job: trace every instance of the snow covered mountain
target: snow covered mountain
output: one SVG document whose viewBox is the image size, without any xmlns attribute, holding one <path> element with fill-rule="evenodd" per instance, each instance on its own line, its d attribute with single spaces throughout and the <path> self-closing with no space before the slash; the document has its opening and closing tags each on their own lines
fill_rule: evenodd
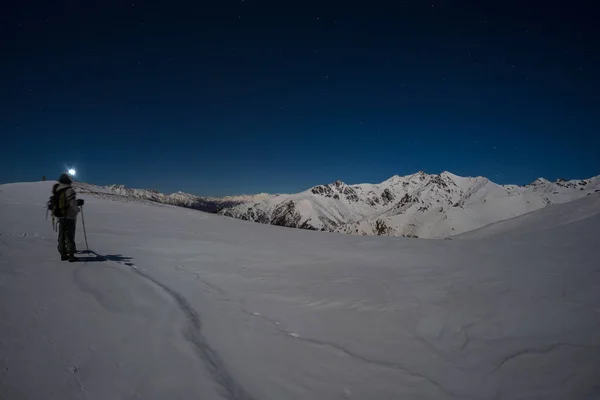
<svg viewBox="0 0 600 400">
<path fill-rule="evenodd" d="M 250 202 L 260 201 L 268 197 L 266 194 L 231 196 L 221 198 L 197 196 L 192 194 L 182 192 L 178 192 L 170 194 L 164 194 L 155 190 L 126 188 L 124 185 L 97 186 L 83 183 L 75 183 L 78 192 L 96 195 L 98 197 L 115 197 L 126 200 L 146 201 L 189 208 L 211 213 L 216 213 L 222 209 Z"/>
<path fill-rule="evenodd" d="M 82 183 L 77 184 L 78 192 L 131 201 L 151 202 L 184 207 L 250 221 L 287 227 L 362 235 L 400 236 L 430 238 L 444 238 L 482 227 L 495 222 L 511 218 L 554 204 L 569 202 L 600 190 L 600 176 L 588 179 L 567 181 L 562 178 L 553 183 L 541 177 L 525 187 L 514 185 L 499 185 L 484 177 L 461 177 L 448 172 L 436 175 L 419 172 L 408 176 L 394 176 L 379 184 L 367 184 L 349 185 L 340 181 L 325 185 L 318 185 L 300 193 L 275 195 L 261 194 L 219 198 L 198 196 L 182 192 L 164 194 L 154 190 L 128 188 L 122 185 L 113 185 L 101 187 Z"/>
<path fill-rule="evenodd" d="M 541 178 L 524 187 L 513 185 L 499 185 L 484 177 L 460 177 L 449 172 L 433 175 L 420 172 L 407 176 L 395 176 L 379 184 L 367 184 L 349 185 L 339 181 L 326 185 L 319 185 L 297 194 L 277 195 L 268 196 L 260 201 L 252 201 L 221 209 L 220 214 L 240 219 L 282 226 L 363 235 L 378 235 L 435 238 L 447 237 L 530 212 L 552 204 L 568 202 L 600 190 L 600 176 L 589 179 L 551 182 Z"/>
</svg>

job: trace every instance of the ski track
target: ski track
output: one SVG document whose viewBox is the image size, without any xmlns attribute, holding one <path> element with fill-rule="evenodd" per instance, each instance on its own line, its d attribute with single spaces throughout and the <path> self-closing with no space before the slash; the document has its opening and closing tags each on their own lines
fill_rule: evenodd
<svg viewBox="0 0 600 400">
<path fill-rule="evenodd" d="M 28 232 L 0 232 L 0 237 L 4 236 L 8 237 L 12 237 L 20 239 L 32 238 L 35 239 L 44 239 L 46 238 L 41 236 L 37 233 L 33 232 L 34 233 Z"/>
<path fill-rule="evenodd" d="M 90 253 L 106 260 L 110 261 L 130 267 L 135 273 L 157 286 L 168 294 L 174 301 L 187 320 L 187 323 L 183 332 L 185 339 L 193 345 L 198 355 L 208 369 L 212 379 L 222 387 L 226 394 L 226 398 L 232 400 L 258 400 L 253 396 L 247 392 L 231 374 L 223 361 L 215 350 L 211 348 L 206 338 L 202 333 L 202 324 L 200 316 L 184 296 L 151 276 L 131 262 L 116 261 L 113 257 L 102 255 L 90 250 Z"/>
<path fill-rule="evenodd" d="M 260 318 L 266 321 L 277 330 L 282 333 L 297 340 L 318 346 L 328 348 L 335 351 L 341 352 L 355 360 L 369 364 L 406 373 L 412 377 L 421 378 L 437 388 L 446 395 L 458 398 L 471 399 L 475 399 L 475 397 L 454 393 L 432 378 L 422 373 L 413 371 L 399 363 L 377 360 L 363 356 L 335 343 L 311 338 L 302 337 L 297 333 L 291 332 L 283 328 L 280 322 L 256 312 L 252 312 L 246 309 L 242 300 L 240 303 L 240 310 L 247 315 Z"/>
<path fill-rule="evenodd" d="M 197 280 L 207 287 L 209 292 L 216 292 L 222 295 L 226 295 L 225 291 L 219 287 L 209 282 L 204 279 L 202 279 L 199 273 L 195 271 L 191 271 L 187 269 L 182 265 L 177 265 L 174 269 L 179 269 L 193 276 L 195 280 Z"/>
<path fill-rule="evenodd" d="M 76 375 L 78 371 L 78 367 L 73 367 L 67 370 L 69 371 L 67 372 L 71 373 L 77 385 L 78 389 L 82 394 L 85 400 L 88 400 L 88 396 L 83 383 L 80 378 Z"/>
<path fill-rule="evenodd" d="M 520 357 L 525 355 L 538 354 L 547 354 L 560 347 L 570 347 L 587 349 L 592 350 L 596 350 L 600 349 L 599 346 L 576 345 L 572 344 L 563 342 L 558 342 L 543 347 L 531 348 L 526 348 L 522 350 L 516 352 L 505 357 L 501 360 L 491 372 L 492 374 L 495 373 L 500 369 L 507 363 L 511 362 Z"/>
</svg>

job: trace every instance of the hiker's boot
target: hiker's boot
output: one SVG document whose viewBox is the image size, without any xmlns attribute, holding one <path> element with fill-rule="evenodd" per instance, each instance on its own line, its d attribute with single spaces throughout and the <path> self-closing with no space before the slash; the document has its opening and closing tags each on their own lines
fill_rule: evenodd
<svg viewBox="0 0 600 400">
<path fill-rule="evenodd" d="M 74 254 L 72 253 L 68 255 L 68 261 L 71 262 L 75 262 L 76 260 L 76 258 Z"/>
<path fill-rule="evenodd" d="M 65 261 L 69 259 L 68 255 L 66 254 L 61 254 L 61 261 Z"/>
</svg>

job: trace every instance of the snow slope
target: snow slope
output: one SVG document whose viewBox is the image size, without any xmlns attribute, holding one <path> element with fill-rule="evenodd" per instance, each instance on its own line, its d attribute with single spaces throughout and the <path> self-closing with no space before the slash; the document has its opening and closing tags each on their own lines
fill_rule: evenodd
<svg viewBox="0 0 600 400">
<path fill-rule="evenodd" d="M 172 206 L 85 195 L 85 219 L 90 246 L 104 258 L 81 254 L 84 261 L 73 264 L 58 261 L 54 233 L 43 215 L 51 183 L 0 185 L 0 399 L 263 399 L 595 399 L 599 397 L 600 343 L 600 262 L 597 249 L 600 235 L 599 193 L 574 202 L 552 206 L 504 223 L 501 236 L 496 224 L 478 231 L 477 238 L 435 241 L 339 235 L 256 224 Z M 78 249 L 85 248 L 80 220 L 77 235 Z"/>
<path fill-rule="evenodd" d="M 123 185 L 98 186 L 77 182 L 75 185 L 78 189 L 80 193 L 87 193 L 106 198 L 117 198 L 123 201 L 142 201 L 173 205 L 214 213 L 224 208 L 255 201 L 261 201 L 269 196 L 266 194 L 231 196 L 220 198 L 196 196 L 188 193 L 180 192 L 169 194 L 164 194 L 154 190 L 128 188 Z"/>
<path fill-rule="evenodd" d="M 543 209 L 514 218 L 488 225 L 482 228 L 470 231 L 456 236 L 456 238 L 465 239 L 489 238 L 508 235 L 517 238 L 523 234 L 532 234 L 554 229 L 580 221 L 598 217 L 600 213 L 600 194 L 590 194 L 584 198 L 567 203 L 551 205 Z"/>
<path fill-rule="evenodd" d="M 549 182 L 541 178 L 526 187 L 511 185 L 499 185 L 483 177 L 461 177 L 448 172 L 436 176 L 421 172 L 408 176 L 395 176 L 379 184 L 348 185 L 340 181 L 327 185 L 321 185 L 297 194 L 271 196 L 260 201 L 254 201 L 221 209 L 220 214 L 242 219 L 282 226 L 363 235 L 376 235 L 439 238 L 451 236 L 533 211 L 551 204 L 567 202 L 600 190 L 600 176 L 585 180 Z"/>
</svg>

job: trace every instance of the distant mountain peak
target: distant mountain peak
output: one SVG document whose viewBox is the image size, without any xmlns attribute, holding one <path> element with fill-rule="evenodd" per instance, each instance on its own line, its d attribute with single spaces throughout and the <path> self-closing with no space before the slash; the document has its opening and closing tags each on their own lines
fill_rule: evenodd
<svg viewBox="0 0 600 400">
<path fill-rule="evenodd" d="M 108 185 L 107 188 L 114 189 L 124 189 L 125 187 L 125 185 L 121 184 L 111 184 L 113 185 Z"/>
<path fill-rule="evenodd" d="M 542 177 L 539 177 L 528 185 L 526 186 L 532 186 L 546 184 L 552 183 L 550 181 Z"/>
</svg>

